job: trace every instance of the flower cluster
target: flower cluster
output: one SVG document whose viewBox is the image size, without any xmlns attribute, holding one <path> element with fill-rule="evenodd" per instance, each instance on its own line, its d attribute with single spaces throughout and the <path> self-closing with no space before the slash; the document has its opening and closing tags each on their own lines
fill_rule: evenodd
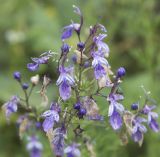
<svg viewBox="0 0 160 157">
<path fill-rule="evenodd" d="M 139 143 L 141 145 L 143 142 L 144 135 L 147 131 L 147 125 L 155 132 L 159 132 L 160 129 L 157 121 L 158 115 L 154 110 L 156 104 L 150 101 L 147 94 L 144 104 L 134 103 L 131 105 L 131 109 L 127 109 L 122 101 L 125 97 L 119 89 L 123 78 L 126 73 L 125 67 L 120 67 L 114 74 L 108 61 L 109 53 L 109 47 L 104 41 L 107 36 L 107 31 L 103 25 L 97 23 L 89 28 L 86 40 L 82 41 L 81 37 L 83 25 L 83 15 L 79 8 L 74 5 L 74 12 L 81 18 L 79 23 L 72 22 L 68 25 L 64 27 L 61 37 L 62 43 L 58 56 L 57 65 L 58 72 L 57 81 L 53 83 L 59 88 L 59 93 L 56 100 L 49 99 L 47 96 L 47 89 L 51 82 L 51 79 L 47 77 L 47 75 L 44 76 L 42 86 L 39 93 L 42 98 L 42 104 L 37 105 L 33 105 L 31 99 L 31 95 L 34 91 L 35 86 L 40 87 L 39 74 L 30 78 L 31 86 L 27 83 L 23 82 L 21 73 L 17 71 L 13 74 L 14 79 L 19 83 L 25 97 L 14 96 L 7 102 L 3 106 L 7 119 L 9 120 L 11 114 L 17 112 L 21 108 L 24 114 L 19 116 L 17 123 L 19 128 L 19 134 L 21 139 L 25 138 L 29 135 L 27 147 L 31 157 L 41 157 L 42 149 L 43 147 L 40 141 L 35 134 L 43 136 L 45 132 L 47 136 L 51 147 L 56 157 L 62 157 L 65 153 L 67 157 L 80 157 L 81 155 L 79 142 L 86 141 L 85 132 L 81 124 L 85 121 L 93 121 L 96 123 L 106 122 L 108 120 L 108 126 L 119 135 L 122 131 L 135 142 Z M 49 63 L 51 58 L 54 60 L 54 53 L 49 51 L 44 53 L 37 58 L 32 58 L 32 63 L 27 63 L 27 68 L 31 71 L 38 71 L 40 65 Z M 77 45 L 69 46 L 67 42 L 72 36 L 74 32 L 77 36 L 77 43 L 75 38 L 74 40 Z M 99 108 L 100 104 L 97 101 L 99 97 L 103 98 L 106 103 L 103 112 Z M 52 102 L 50 106 L 48 102 Z"/>
</svg>

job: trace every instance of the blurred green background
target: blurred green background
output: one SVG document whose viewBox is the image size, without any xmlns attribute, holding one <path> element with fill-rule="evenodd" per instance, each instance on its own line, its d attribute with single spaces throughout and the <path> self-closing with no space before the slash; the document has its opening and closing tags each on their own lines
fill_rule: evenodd
<svg viewBox="0 0 160 157">
<path fill-rule="evenodd" d="M 22 72 L 26 81 L 34 74 L 27 71 L 26 64 L 30 61 L 30 57 L 39 56 L 42 52 L 50 50 L 57 52 L 59 52 L 61 44 L 60 36 L 62 31 L 63 26 L 68 25 L 71 19 L 76 21 L 77 17 L 73 12 L 72 5 L 74 4 L 80 7 L 84 14 L 85 26 L 89 27 L 91 25 L 95 24 L 97 21 L 103 24 L 108 29 L 108 36 L 106 40 L 110 48 L 110 54 L 109 61 L 114 72 L 119 66 L 123 66 L 127 69 L 127 74 L 122 85 L 125 97 L 124 105 L 129 108 L 132 103 L 137 101 L 140 95 L 144 96 L 140 87 L 142 84 L 146 89 L 151 91 L 151 95 L 160 105 L 160 19 L 160 0 L 1 0 L 0 3 L 0 106 L 9 99 L 11 95 L 21 92 L 17 84 L 12 78 L 12 73 L 17 70 Z M 87 133 L 92 135 L 95 146 L 97 157 L 116 157 L 120 156 L 127 157 L 159 157 L 160 151 L 160 134 L 155 134 L 150 131 L 145 137 L 143 146 L 140 149 L 137 145 L 130 141 L 127 146 L 122 146 L 119 139 L 116 134 L 109 129 L 103 129 L 99 127 L 93 126 L 94 129 L 88 129 Z M 15 127 L 14 120 L 8 126 L 3 115 L 0 111 L 0 157 L 16 157 L 27 156 L 25 149 L 25 147 L 19 139 L 17 133 L 17 128 Z M 46 73 L 55 80 L 57 78 L 55 65 L 54 62 L 50 67 L 43 66 L 39 71 L 41 75 Z M 44 140 L 45 146 L 48 151 L 50 151 L 49 145 L 46 140 Z M 48 157 L 54 156 L 45 151 L 43 156 Z M 85 36 L 87 32 L 83 28 L 83 35 Z M 158 106 L 158 113 L 160 110 L 160 106 Z M 50 96 L 55 93 L 50 92 Z M 99 105 L 104 104 L 102 101 Z"/>
</svg>

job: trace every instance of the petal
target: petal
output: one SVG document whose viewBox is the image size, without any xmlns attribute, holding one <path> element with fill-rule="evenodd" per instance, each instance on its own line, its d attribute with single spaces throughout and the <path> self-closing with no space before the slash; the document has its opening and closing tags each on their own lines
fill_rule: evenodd
<svg viewBox="0 0 160 157">
<path fill-rule="evenodd" d="M 134 142 L 138 142 L 142 140 L 143 136 L 142 131 L 141 133 L 138 129 L 136 133 L 135 131 L 134 135 L 133 133 L 132 136 L 131 136 L 134 141 Z"/>
<path fill-rule="evenodd" d="M 118 113 L 115 109 L 113 113 L 110 117 L 110 123 L 113 129 L 116 130 L 120 129 L 122 126 L 122 119 L 119 113 Z"/>
<path fill-rule="evenodd" d="M 151 121 L 152 117 L 149 113 L 148 116 L 148 125 Z"/>
<path fill-rule="evenodd" d="M 52 115 L 52 111 L 50 110 L 46 111 L 40 116 L 44 117 L 48 117 Z"/>
<path fill-rule="evenodd" d="M 105 75 L 106 75 L 105 69 L 103 68 L 104 67 L 99 64 L 95 66 L 94 71 L 95 78 L 98 79 L 104 76 Z"/>
<path fill-rule="evenodd" d="M 74 80 L 68 73 L 65 78 L 67 80 L 71 86 L 76 82 Z"/>
<path fill-rule="evenodd" d="M 35 63 L 29 63 L 28 62 L 27 67 L 30 71 L 37 71 L 39 67 L 39 64 Z"/>
<path fill-rule="evenodd" d="M 33 148 L 31 151 L 30 157 L 41 157 L 41 150 L 37 149 L 38 148 Z"/>
<path fill-rule="evenodd" d="M 47 64 L 49 59 L 49 57 L 47 56 L 43 56 L 39 58 L 32 58 L 32 61 L 38 64 Z"/>
<path fill-rule="evenodd" d="M 143 125 L 139 125 L 139 130 L 144 133 L 148 132 L 147 131 L 147 128 Z"/>
<path fill-rule="evenodd" d="M 108 57 L 108 55 L 110 50 L 109 49 L 108 45 L 105 43 L 101 41 L 99 41 L 98 44 L 98 50 L 101 51 L 102 51 L 107 54 Z"/>
<path fill-rule="evenodd" d="M 53 117 L 54 115 L 54 119 L 57 123 L 59 120 L 59 114 L 56 112 L 55 111 Z"/>
<path fill-rule="evenodd" d="M 17 104 L 10 102 L 7 107 L 7 110 L 10 110 L 12 112 L 16 112 L 17 110 Z"/>
<path fill-rule="evenodd" d="M 98 36 L 94 37 L 93 41 L 94 39 L 94 43 L 95 41 L 97 45 L 100 41 L 102 41 L 106 36 L 107 38 L 107 34 L 99 34 Z"/>
<path fill-rule="evenodd" d="M 61 98 L 65 101 L 66 100 L 70 98 L 71 94 L 71 88 L 69 84 L 68 84 L 66 80 L 64 80 L 59 87 L 59 90 Z"/>
<path fill-rule="evenodd" d="M 140 117 L 136 117 L 136 121 L 139 123 L 146 122 L 148 121 L 144 118 Z"/>
<path fill-rule="evenodd" d="M 138 128 L 136 124 L 132 129 L 132 132 L 133 134 L 137 132 Z"/>
<path fill-rule="evenodd" d="M 80 153 L 79 149 L 75 148 L 73 151 L 74 156 L 76 157 L 80 157 L 81 155 L 81 151 Z"/>
<path fill-rule="evenodd" d="M 152 118 L 151 122 L 149 123 L 149 127 L 155 132 L 159 132 L 160 128 L 159 130 L 159 126 L 156 120 Z"/>
<path fill-rule="evenodd" d="M 74 30 L 72 23 L 71 25 L 64 27 L 64 30 L 61 36 L 62 41 L 63 40 L 71 37 L 72 36 L 73 28 Z"/>
<path fill-rule="evenodd" d="M 155 119 L 159 118 L 158 117 L 158 114 L 155 112 L 150 112 L 150 115 Z"/>
<path fill-rule="evenodd" d="M 72 147 L 70 146 L 69 146 L 64 149 L 64 153 L 68 153 L 72 151 Z"/>
<path fill-rule="evenodd" d="M 114 105 L 112 104 L 109 105 L 108 116 L 111 116 L 113 113 L 114 109 Z"/>
<path fill-rule="evenodd" d="M 46 132 L 50 129 L 53 128 L 54 124 L 54 120 L 53 117 L 47 117 L 44 121 L 42 125 L 45 132 Z"/>
<path fill-rule="evenodd" d="M 113 94 L 113 97 L 115 101 L 122 100 L 124 99 L 124 96 L 120 94 Z"/>
<path fill-rule="evenodd" d="M 64 74 L 60 74 L 60 75 L 57 81 L 56 82 L 57 87 L 58 86 L 62 83 L 65 78 Z"/>
<path fill-rule="evenodd" d="M 92 62 L 92 66 L 95 67 L 98 63 L 98 61 L 95 57 Z"/>
<path fill-rule="evenodd" d="M 121 104 L 117 102 L 114 103 L 116 104 L 114 104 L 117 110 L 122 113 L 124 110 L 124 106 Z"/>
<path fill-rule="evenodd" d="M 109 65 L 107 60 L 105 58 L 101 57 L 97 57 L 98 62 L 99 64 L 103 64 L 107 66 Z"/>
<path fill-rule="evenodd" d="M 75 157 L 72 152 L 68 152 L 70 153 L 67 153 L 67 157 Z"/>
</svg>

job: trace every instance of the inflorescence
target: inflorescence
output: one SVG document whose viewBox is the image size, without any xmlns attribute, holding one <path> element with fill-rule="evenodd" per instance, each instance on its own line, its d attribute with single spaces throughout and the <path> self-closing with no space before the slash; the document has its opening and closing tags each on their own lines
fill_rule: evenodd
<svg viewBox="0 0 160 157">
<path fill-rule="evenodd" d="M 85 121 L 96 121 L 96 123 L 107 122 L 107 118 L 110 122 L 106 124 L 108 127 L 109 123 L 111 127 L 118 135 L 124 132 L 126 136 L 131 137 L 132 140 L 140 145 L 143 143 L 144 134 L 147 132 L 147 126 L 155 132 L 159 132 L 159 126 L 157 122 L 158 114 L 153 110 L 156 108 L 155 103 L 146 96 L 144 104 L 139 104 L 139 102 L 131 104 L 130 110 L 125 108 L 122 102 L 124 98 L 123 94 L 120 92 L 119 88 L 126 71 L 124 67 L 119 67 L 115 74 L 111 71 L 111 67 L 107 59 L 109 56 L 109 46 L 103 41 L 107 36 L 105 27 L 98 23 L 93 26 L 90 26 L 88 35 L 86 40 L 82 40 L 81 37 L 83 25 L 83 17 L 82 13 L 78 7 L 73 6 L 75 13 L 80 17 L 80 22 L 76 23 L 72 21 L 69 25 L 64 27 L 61 37 L 62 42 L 61 51 L 58 55 L 59 57 L 57 67 L 59 75 L 56 84 L 59 89 L 59 96 L 56 102 L 55 100 L 48 107 L 47 87 L 51 84 L 51 80 L 48 77 L 44 76 L 42 87 L 40 91 L 41 96 L 46 105 L 39 112 L 39 108 L 32 105 L 31 95 L 35 86 L 39 85 L 39 75 L 33 76 L 31 79 L 31 85 L 28 84 L 22 81 L 23 77 L 20 72 L 14 72 L 13 77 L 20 85 L 24 93 L 24 98 L 17 96 L 12 96 L 10 100 L 3 105 L 7 120 L 8 122 L 11 115 L 16 112 L 23 109 L 23 114 L 18 118 L 17 122 L 19 129 L 19 134 L 21 139 L 25 138 L 27 134 L 27 145 L 26 147 L 29 152 L 31 157 L 40 157 L 42 153 L 43 149 L 42 143 L 40 141 L 36 132 L 40 131 L 46 133 L 50 144 L 55 156 L 62 157 L 65 153 L 67 157 L 80 157 L 81 155 L 80 149 L 81 145 L 78 142 L 82 141 L 85 136 L 85 132 L 81 125 Z M 28 63 L 27 68 L 31 71 L 37 71 L 42 64 L 48 64 L 51 59 L 53 60 L 55 56 L 51 51 L 44 53 L 37 58 L 32 58 L 32 63 Z M 106 102 L 105 108 L 107 113 L 103 116 L 99 108 L 96 99 L 99 97 L 103 98 Z M 72 46 L 67 43 L 68 39 L 72 37 L 75 32 L 78 42 Z M 70 134 L 72 135 L 72 142 L 68 141 L 66 137 Z M 77 123 L 73 125 L 75 121 Z"/>
</svg>

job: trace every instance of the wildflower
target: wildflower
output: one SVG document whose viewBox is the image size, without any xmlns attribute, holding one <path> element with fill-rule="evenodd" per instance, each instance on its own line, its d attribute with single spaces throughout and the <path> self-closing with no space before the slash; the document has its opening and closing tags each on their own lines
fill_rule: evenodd
<svg viewBox="0 0 160 157">
<path fill-rule="evenodd" d="M 39 58 L 32 58 L 33 63 L 29 63 L 27 64 L 27 68 L 31 71 L 37 71 L 39 67 L 40 64 L 47 64 L 49 59 L 51 59 L 49 58 L 53 56 L 52 55 L 50 51 L 48 52 L 46 52 L 42 54 Z"/>
<path fill-rule="evenodd" d="M 116 130 L 120 129 L 122 125 L 122 121 L 123 123 L 120 113 L 123 113 L 124 109 L 123 105 L 117 102 L 119 100 L 123 100 L 123 96 L 119 94 L 113 94 L 109 96 L 108 100 L 110 104 L 109 106 L 108 115 L 110 118 L 110 123 L 113 129 Z"/>
<path fill-rule="evenodd" d="M 28 139 L 27 149 L 30 153 L 30 157 L 41 157 L 43 147 L 41 143 L 39 142 L 37 137 L 35 136 L 33 136 L 29 138 Z"/>
<path fill-rule="evenodd" d="M 71 88 L 74 84 L 75 82 L 73 78 L 73 68 L 71 67 L 63 67 L 61 65 L 59 69 L 60 75 L 56 83 L 57 86 L 59 86 L 59 92 L 61 97 L 64 101 L 70 98 L 71 94 Z"/>
<path fill-rule="evenodd" d="M 97 52 L 93 52 L 92 55 L 93 58 L 92 65 L 94 69 L 94 74 L 96 79 L 99 79 L 107 74 L 106 73 L 104 66 L 108 66 L 108 62 L 107 61 L 104 57 L 104 54 L 102 52 L 98 51 Z"/>
<path fill-rule="evenodd" d="M 45 132 L 48 132 L 49 129 L 53 128 L 54 124 L 59 121 L 59 112 L 60 112 L 58 107 L 57 104 L 52 104 L 50 108 L 50 110 L 46 111 L 42 114 L 42 117 L 46 118 L 45 119 L 42 125 Z"/>
<path fill-rule="evenodd" d="M 10 117 L 12 113 L 17 112 L 18 107 L 17 106 L 20 100 L 19 99 L 17 96 L 12 96 L 12 98 L 1 107 L 4 109 L 6 116 L 7 120 L 9 120 L 9 116 Z"/>
<path fill-rule="evenodd" d="M 123 124 L 122 118 L 119 112 L 118 113 L 116 109 L 114 109 L 112 115 L 111 115 L 109 120 L 111 125 L 114 130 L 117 130 L 121 128 L 122 126 L 122 122 Z"/>
<path fill-rule="evenodd" d="M 65 145 L 64 141 L 65 131 L 66 133 L 65 128 L 61 127 L 58 128 L 56 128 L 53 133 L 53 136 L 54 134 L 52 141 L 51 139 L 51 144 L 53 148 L 54 154 L 57 156 L 63 156 L 64 152 L 64 143 Z"/>
<path fill-rule="evenodd" d="M 73 143 L 73 144 L 68 146 L 64 149 L 64 153 L 66 153 L 67 157 L 80 157 L 81 155 L 80 150 L 78 148 L 79 144 Z"/>
<path fill-rule="evenodd" d="M 148 124 L 151 129 L 155 132 L 159 132 L 160 129 L 158 124 L 156 120 L 158 118 L 158 114 L 154 112 L 151 111 L 157 107 L 152 105 L 152 106 L 145 105 L 142 111 L 142 113 L 148 115 Z"/>
<path fill-rule="evenodd" d="M 39 67 L 39 64 L 35 63 L 29 63 L 28 62 L 27 67 L 30 71 L 37 71 Z"/>
<path fill-rule="evenodd" d="M 99 34 L 99 35 L 93 38 L 93 40 L 96 44 L 98 48 L 98 51 L 102 51 L 107 57 L 109 54 L 109 49 L 108 45 L 104 42 L 102 40 L 108 35 L 104 34 Z"/>
<path fill-rule="evenodd" d="M 134 141 L 134 142 L 138 142 L 143 141 L 143 134 L 147 132 L 147 131 L 146 127 L 141 123 L 148 121 L 147 120 L 141 117 L 135 117 L 132 122 L 132 127 L 133 125 L 132 132 L 131 136 Z"/>
<path fill-rule="evenodd" d="M 64 27 L 63 32 L 61 36 L 61 39 L 64 40 L 70 38 L 72 35 L 74 30 L 77 31 L 79 30 L 80 26 L 81 25 L 77 23 L 73 23 L 69 25 Z"/>
</svg>

